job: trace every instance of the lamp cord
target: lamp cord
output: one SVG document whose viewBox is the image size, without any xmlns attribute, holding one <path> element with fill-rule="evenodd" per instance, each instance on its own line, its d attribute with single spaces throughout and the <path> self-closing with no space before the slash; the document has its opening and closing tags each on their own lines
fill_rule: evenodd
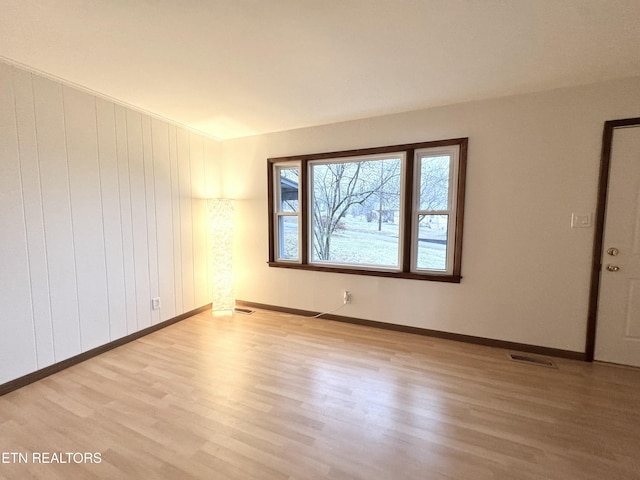
<svg viewBox="0 0 640 480">
<path fill-rule="evenodd" d="M 335 309 L 330 311 L 320 313 L 316 315 L 309 317 L 310 318 L 319 318 L 319 317 L 324 315 L 331 314 L 341 309 L 346 305 L 348 304 L 344 303 L 342 305 Z"/>
</svg>

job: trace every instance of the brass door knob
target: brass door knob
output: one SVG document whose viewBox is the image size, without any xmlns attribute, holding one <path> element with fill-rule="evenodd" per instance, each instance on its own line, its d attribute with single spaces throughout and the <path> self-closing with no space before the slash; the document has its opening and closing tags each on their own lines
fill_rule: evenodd
<svg viewBox="0 0 640 480">
<path fill-rule="evenodd" d="M 620 270 L 620 267 L 613 265 L 607 265 L 607 270 L 612 272 L 616 272 Z"/>
<path fill-rule="evenodd" d="M 613 247 L 607 250 L 607 254 L 612 256 L 616 256 L 619 254 L 619 250 L 617 248 Z"/>
</svg>

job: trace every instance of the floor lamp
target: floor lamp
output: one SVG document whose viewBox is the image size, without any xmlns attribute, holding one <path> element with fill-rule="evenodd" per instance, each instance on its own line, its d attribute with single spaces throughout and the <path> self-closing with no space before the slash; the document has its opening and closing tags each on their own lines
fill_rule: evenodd
<svg viewBox="0 0 640 480">
<path fill-rule="evenodd" d="M 232 256 L 233 248 L 234 202 L 230 199 L 213 198 L 207 200 L 210 224 L 212 256 L 211 266 L 212 270 L 212 314 L 217 315 L 227 315 L 233 312 L 235 305 L 233 282 Z"/>
</svg>

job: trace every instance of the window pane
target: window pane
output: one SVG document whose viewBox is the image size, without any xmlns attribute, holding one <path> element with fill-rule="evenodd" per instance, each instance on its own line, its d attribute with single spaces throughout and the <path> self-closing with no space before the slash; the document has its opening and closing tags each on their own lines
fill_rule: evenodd
<svg viewBox="0 0 640 480">
<path fill-rule="evenodd" d="M 313 191 L 312 219 L 313 235 L 312 261 L 365 266 L 399 267 L 399 239 L 401 158 L 392 158 L 350 162 L 312 165 Z"/>
<path fill-rule="evenodd" d="M 448 210 L 449 185 L 450 165 L 450 156 L 444 155 L 442 156 L 429 157 L 425 156 L 420 159 L 420 197 L 419 210 L 426 211 Z"/>
<path fill-rule="evenodd" d="M 289 168 L 283 168 L 281 166 L 278 170 L 279 174 L 280 199 L 279 212 L 297 212 L 299 209 L 299 197 L 298 193 L 299 177 L 299 168 L 295 167 Z"/>
<path fill-rule="evenodd" d="M 298 236 L 299 228 L 297 216 L 278 216 L 278 259 L 285 260 L 299 260 L 298 241 Z"/>
<path fill-rule="evenodd" d="M 418 236 L 417 259 L 417 269 L 441 270 L 445 271 L 447 267 L 447 245 L 448 223 L 448 215 L 418 215 Z"/>
</svg>

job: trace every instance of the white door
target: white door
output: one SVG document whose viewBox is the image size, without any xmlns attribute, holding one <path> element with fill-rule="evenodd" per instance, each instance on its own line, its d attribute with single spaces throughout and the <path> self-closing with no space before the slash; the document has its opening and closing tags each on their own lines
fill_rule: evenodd
<svg viewBox="0 0 640 480">
<path fill-rule="evenodd" d="M 610 171 L 603 239 L 602 269 L 600 275 L 600 284 L 595 353 L 596 360 L 640 367 L 640 126 L 614 129 L 611 156 Z"/>
</svg>

